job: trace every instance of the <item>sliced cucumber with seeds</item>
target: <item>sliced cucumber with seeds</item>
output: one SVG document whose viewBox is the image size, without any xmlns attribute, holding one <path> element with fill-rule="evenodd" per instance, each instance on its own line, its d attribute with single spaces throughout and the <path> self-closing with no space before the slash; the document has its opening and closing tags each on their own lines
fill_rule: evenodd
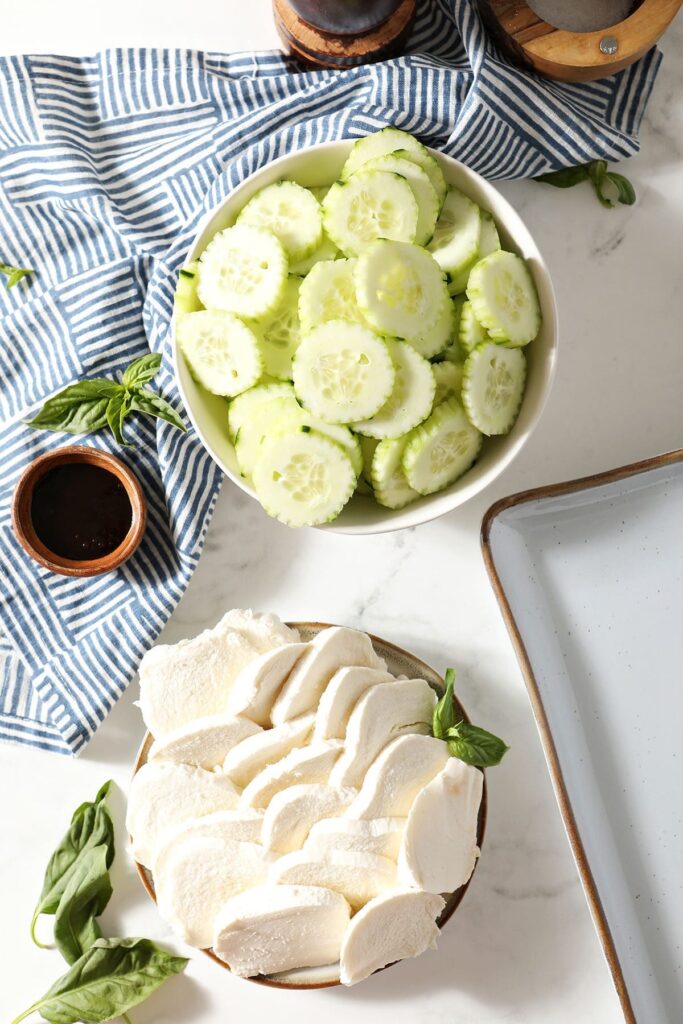
<svg viewBox="0 0 683 1024">
<path fill-rule="evenodd" d="M 431 411 L 436 387 L 432 369 L 428 361 L 421 356 L 407 343 L 392 339 L 386 340 L 395 370 L 395 380 L 393 389 L 388 400 L 372 418 L 354 423 L 354 429 L 364 435 L 376 438 L 395 438 L 406 433 L 425 419 Z"/>
<path fill-rule="evenodd" d="M 287 260 L 283 247 L 275 236 L 266 230 L 245 225 L 236 225 L 220 232 L 213 238 L 200 258 L 198 292 L 200 300 L 207 309 L 224 310 L 249 319 L 256 319 L 267 316 L 276 309 L 282 298 L 287 278 Z"/>
<path fill-rule="evenodd" d="M 372 485 L 372 463 L 375 451 L 378 445 L 379 441 L 373 438 L 361 436 L 359 437 L 363 464 L 363 474 L 368 483 Z"/>
<path fill-rule="evenodd" d="M 438 196 L 425 170 L 409 159 L 409 155 L 402 150 L 369 161 L 363 168 L 369 171 L 388 171 L 398 174 L 407 181 L 413 192 L 418 208 L 418 215 L 415 239 L 415 244 L 424 245 L 429 241 L 433 234 L 440 207 Z"/>
<path fill-rule="evenodd" d="M 453 397 L 460 399 L 462 386 L 464 363 L 445 361 L 437 364 L 433 364 L 432 369 L 436 384 L 436 390 L 434 400 L 434 409 L 443 402 Z"/>
<path fill-rule="evenodd" d="M 322 204 L 325 230 L 334 243 L 348 256 L 357 256 L 373 239 L 384 238 L 410 242 L 415 240 L 418 216 L 418 207 L 411 188 L 405 179 L 396 174 L 383 171 L 361 171 L 345 183 L 336 182 L 330 189 Z"/>
<path fill-rule="evenodd" d="M 458 189 L 452 186 L 448 191 L 436 225 L 434 235 L 428 247 L 440 267 L 454 278 L 468 270 L 479 257 L 480 211 L 478 206 Z"/>
<path fill-rule="evenodd" d="M 278 436 L 265 443 L 254 468 L 253 484 L 261 503 L 268 514 L 293 527 L 318 525 L 334 520 L 355 491 L 357 479 L 351 461 L 343 449 L 328 438 L 310 429 Z"/>
<path fill-rule="evenodd" d="M 468 283 L 467 294 L 476 317 L 493 339 L 514 347 L 526 345 L 536 337 L 540 328 L 541 316 L 535 285 L 525 261 L 516 254 L 500 250 L 493 253 L 480 260 L 473 269 Z"/>
<path fill-rule="evenodd" d="M 301 339 L 301 327 L 299 319 L 298 306 L 299 293 L 301 282 L 299 278 L 289 277 L 286 283 L 283 298 L 275 313 L 265 323 L 261 322 L 254 330 L 259 338 L 266 374 L 281 380 L 292 380 L 292 359 Z"/>
<path fill-rule="evenodd" d="M 403 242 L 379 240 L 367 246 L 357 261 L 354 274 L 358 305 L 367 322 L 378 332 L 392 336 L 409 337 L 418 335 L 435 324 L 448 297 L 440 270 L 433 258 L 421 247 Z"/>
<path fill-rule="evenodd" d="M 290 274 L 302 277 L 306 276 L 315 265 L 321 262 L 335 260 L 339 252 L 338 248 L 324 232 L 322 242 L 310 256 L 294 263 L 290 262 L 289 269 Z"/>
<path fill-rule="evenodd" d="M 480 212 L 481 217 L 479 247 L 479 254 L 481 258 L 501 249 L 501 244 L 497 228 L 493 216 L 488 211 L 482 210 Z"/>
<path fill-rule="evenodd" d="M 332 320 L 345 320 L 359 323 L 364 319 L 358 308 L 353 273 L 356 263 L 354 258 L 320 262 L 313 268 L 302 283 L 299 295 L 299 316 L 303 330 L 307 332 L 317 325 Z"/>
<path fill-rule="evenodd" d="M 385 507 L 393 509 L 399 509 L 418 499 L 421 495 L 409 485 L 402 467 L 402 460 L 407 441 L 405 436 L 400 438 L 384 440 L 379 443 L 375 451 L 372 464 L 372 482 L 377 502 Z"/>
<path fill-rule="evenodd" d="M 461 346 L 466 353 L 470 352 L 480 344 L 488 339 L 487 332 L 475 317 L 471 301 L 467 300 L 463 302 L 461 310 L 458 335 Z"/>
<path fill-rule="evenodd" d="M 297 432 L 303 429 L 314 430 L 328 437 L 342 447 L 350 458 L 357 476 L 361 473 L 363 466 L 363 459 L 360 440 L 348 427 L 342 425 L 326 423 L 313 415 L 296 403 L 296 409 L 289 405 L 285 410 L 282 415 L 275 419 L 270 426 L 269 431 L 273 436 L 289 432 Z"/>
<path fill-rule="evenodd" d="M 411 345 L 419 354 L 426 358 L 430 359 L 442 353 L 449 345 L 454 337 L 456 321 L 454 306 L 450 298 L 445 296 L 442 308 L 435 322 L 428 330 L 422 332 L 418 337 L 408 337 L 404 340 Z"/>
<path fill-rule="evenodd" d="M 484 437 L 469 421 L 462 406 L 454 397 L 438 405 L 426 422 L 412 432 L 406 444 L 402 464 L 408 482 L 413 489 L 424 495 L 430 494 L 445 488 L 456 480 L 471 467 L 479 452 Z"/>
<path fill-rule="evenodd" d="M 343 181 L 347 180 L 369 161 L 400 150 L 415 153 L 426 152 L 425 147 L 413 136 L 408 133 L 393 127 L 387 127 L 378 131 L 363 137 L 355 142 L 343 167 L 340 176 Z"/>
<path fill-rule="evenodd" d="M 486 436 L 506 434 L 510 431 L 517 417 L 523 397 L 526 377 L 526 362 L 523 352 L 518 348 L 509 348 L 488 341 L 475 349 L 468 357 L 465 363 L 462 390 L 462 399 L 469 421 Z"/>
<path fill-rule="evenodd" d="M 263 362 L 256 336 L 241 320 L 229 313 L 210 310 L 202 310 L 186 314 L 179 319 L 177 326 L 177 339 L 184 356 L 196 380 L 207 390 L 217 395 L 232 397 L 251 387 L 263 374 Z"/>
<path fill-rule="evenodd" d="M 347 424 L 373 416 L 387 401 L 394 385 L 395 371 L 386 343 L 366 327 L 345 321 L 337 320 L 318 325 L 305 336 L 296 353 L 293 364 L 294 385 L 297 396 L 312 413 L 327 422 Z"/>
<path fill-rule="evenodd" d="M 264 442 L 282 431 L 277 428 L 286 416 L 296 416 L 299 407 L 295 398 L 288 396 L 270 399 L 254 407 L 238 431 L 235 443 L 235 450 L 241 473 L 245 477 L 251 477 L 256 462 Z"/>
<path fill-rule="evenodd" d="M 277 398 L 295 398 L 294 389 L 292 383 L 283 383 L 269 382 L 259 384 L 240 394 L 230 402 L 228 413 L 228 432 L 233 443 L 241 427 L 258 405 L 271 401 Z"/>
<path fill-rule="evenodd" d="M 238 224 L 268 229 L 279 239 L 289 260 L 293 262 L 304 259 L 312 254 L 321 244 L 323 231 L 320 204 L 310 191 L 294 182 L 285 180 L 265 187 L 253 196 L 242 209 L 237 219 Z"/>
<path fill-rule="evenodd" d="M 450 361 L 456 363 L 460 363 L 464 361 L 466 355 L 459 341 L 459 335 L 460 323 L 465 300 L 462 296 L 461 297 L 451 300 L 452 304 L 454 323 L 454 328 L 453 333 L 447 345 L 438 358 L 441 361 Z"/>
<path fill-rule="evenodd" d="M 194 261 L 180 269 L 174 297 L 174 311 L 177 316 L 187 313 L 198 311 L 203 308 L 197 293 L 198 273 L 198 261 Z"/>
</svg>

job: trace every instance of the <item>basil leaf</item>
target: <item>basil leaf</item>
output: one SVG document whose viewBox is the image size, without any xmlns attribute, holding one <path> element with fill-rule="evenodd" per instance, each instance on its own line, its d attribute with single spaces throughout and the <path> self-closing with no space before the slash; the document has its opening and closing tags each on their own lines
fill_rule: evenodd
<svg viewBox="0 0 683 1024">
<path fill-rule="evenodd" d="M 7 276 L 7 289 L 14 287 L 20 280 L 26 276 L 33 274 L 35 272 L 30 268 L 20 268 L 5 264 L 0 261 L 0 274 L 3 274 Z"/>
<path fill-rule="evenodd" d="M 32 919 L 30 933 L 35 944 L 41 946 L 35 935 L 35 927 L 37 919 L 41 914 L 55 914 L 79 857 L 84 850 L 101 845 L 107 849 L 107 868 L 112 864 L 115 850 L 113 822 L 103 801 L 111 784 L 109 782 L 97 795 L 95 802 L 81 804 L 74 814 L 69 828 L 50 858 L 46 869 L 42 891 Z"/>
<path fill-rule="evenodd" d="M 123 435 L 123 421 L 128 414 L 131 406 L 131 398 L 129 392 L 122 389 L 108 401 L 106 412 L 106 416 L 107 422 L 114 435 L 116 441 L 123 446 L 128 447 L 132 447 L 125 439 Z"/>
<path fill-rule="evenodd" d="M 479 727 L 462 721 L 447 730 L 446 737 L 449 753 L 470 765 L 478 767 L 490 767 L 499 764 L 509 747 L 497 736 Z"/>
<path fill-rule="evenodd" d="M 142 1002 L 168 978 L 182 971 L 188 962 L 186 958 L 175 956 L 147 939 L 139 938 L 121 939 L 98 939 L 49 990 L 44 996 L 16 1018 L 11 1024 L 17 1024 L 35 1010 L 50 1024 L 98 1024 L 120 1015 Z"/>
<path fill-rule="evenodd" d="M 533 179 L 540 182 L 546 183 L 558 188 L 570 188 L 588 179 L 588 173 L 586 165 L 578 165 L 578 166 L 567 168 L 552 172 L 548 172 Z"/>
<path fill-rule="evenodd" d="M 546 183 L 561 188 L 568 188 L 586 180 L 590 180 L 599 201 L 605 208 L 612 208 L 615 204 L 610 195 L 613 186 L 615 196 L 619 203 L 631 206 L 636 200 L 636 194 L 632 184 L 625 176 L 608 170 L 608 163 L 604 160 L 598 159 L 578 166 L 544 174 L 537 176 L 534 180 Z"/>
<path fill-rule="evenodd" d="M 187 429 L 180 416 L 170 404 L 159 395 L 146 388 L 140 388 L 132 392 L 132 399 L 131 406 L 132 410 L 163 419 L 185 432 Z"/>
<path fill-rule="evenodd" d="M 454 698 L 455 669 L 449 668 L 444 675 L 445 691 L 443 696 L 436 704 L 433 714 L 432 730 L 434 738 L 444 739 L 448 729 L 455 724 L 456 716 Z"/>
<path fill-rule="evenodd" d="M 636 201 L 636 195 L 634 187 L 626 177 L 616 172 L 607 171 L 606 178 L 616 188 L 618 202 L 624 205 L 633 205 Z"/>
<path fill-rule="evenodd" d="M 94 378 L 71 385 L 47 401 L 37 415 L 26 423 L 31 427 L 77 434 L 95 431 L 107 425 L 106 412 L 109 400 L 121 390 L 121 386 L 115 382 L 104 378 Z"/>
<path fill-rule="evenodd" d="M 607 162 L 603 160 L 596 160 L 587 165 L 589 177 L 593 185 L 596 194 L 601 204 L 607 208 L 611 208 L 615 205 L 604 191 L 604 183 L 607 170 Z"/>
<path fill-rule="evenodd" d="M 54 927 L 55 944 L 69 964 L 73 964 L 103 934 L 95 918 L 103 912 L 112 894 L 112 888 L 107 867 L 108 848 L 104 845 L 99 845 L 82 851 L 75 864 L 61 898 L 56 913 Z"/>
<path fill-rule="evenodd" d="M 114 784 L 113 780 L 109 779 L 103 784 L 98 791 L 93 802 L 87 801 L 83 802 L 73 813 L 71 820 L 73 822 L 84 813 L 87 808 L 100 803 L 109 795 Z"/>
<path fill-rule="evenodd" d="M 122 385 L 127 388 L 138 386 L 142 386 L 152 380 L 158 371 L 161 363 L 161 355 L 157 353 L 147 353 L 147 354 L 131 362 L 124 372 L 122 378 Z"/>
</svg>

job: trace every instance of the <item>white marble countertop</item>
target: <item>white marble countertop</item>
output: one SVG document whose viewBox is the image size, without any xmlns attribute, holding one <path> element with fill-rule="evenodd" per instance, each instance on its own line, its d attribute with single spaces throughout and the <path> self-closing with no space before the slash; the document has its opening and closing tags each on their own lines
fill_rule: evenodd
<svg viewBox="0 0 683 1024">
<path fill-rule="evenodd" d="M 484 511 L 496 498 L 522 489 L 598 471 L 678 447 L 683 443 L 683 379 L 681 241 L 683 234 L 683 80 L 680 68 L 683 22 L 680 18 L 663 42 L 665 60 L 642 131 L 642 152 L 626 168 L 638 192 L 637 206 L 602 210 L 587 185 L 565 192 L 530 182 L 504 183 L 499 187 L 527 221 L 548 261 L 557 289 L 561 324 L 559 373 L 542 422 L 525 450 L 489 491 L 440 521 L 407 532 L 364 538 L 291 531 L 272 520 L 228 482 L 222 491 L 200 566 L 162 637 L 166 642 L 197 633 L 233 605 L 275 610 L 285 618 L 326 620 L 360 626 L 409 648 L 441 670 L 450 663 L 460 668 L 460 694 L 477 721 L 505 737 L 512 748 L 502 767 L 489 772 L 489 824 L 481 863 L 464 903 L 443 934 L 437 951 L 373 977 L 355 989 L 286 994 L 242 981 L 195 953 L 185 974 L 132 1013 L 135 1024 L 216 1024 L 226 1021 L 341 1024 L 348 1019 L 376 1024 L 617 1024 L 622 1018 L 559 817 L 523 682 L 486 575 L 479 549 L 479 528 Z M 142 734 L 134 684 L 82 756 L 75 761 L 11 746 L 0 746 L 0 896 L 2 905 L 0 1016 L 8 1020 L 42 994 L 63 969 L 59 955 L 37 950 L 30 943 L 27 930 L 47 859 L 74 808 L 111 775 L 125 791 L 135 749 Z M 223 50 L 276 45 L 268 0 L 195 5 L 179 0 L 121 0 L 116 5 L 35 0 L 3 6 L 0 52 L 91 52 L 108 45 L 176 45 Z M 120 829 L 113 898 L 103 920 L 105 934 L 142 934 L 175 944 L 133 875 Z M 123 822 L 124 798 L 119 792 L 113 800 L 119 826 Z"/>
</svg>

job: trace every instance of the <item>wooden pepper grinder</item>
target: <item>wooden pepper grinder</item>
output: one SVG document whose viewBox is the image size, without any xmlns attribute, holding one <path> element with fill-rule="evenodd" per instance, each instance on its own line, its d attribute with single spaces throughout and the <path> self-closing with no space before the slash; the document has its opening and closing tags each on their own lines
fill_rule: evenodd
<svg viewBox="0 0 683 1024">
<path fill-rule="evenodd" d="M 411 29 L 415 13 L 416 0 L 273 0 L 275 23 L 286 53 L 307 66 L 344 69 L 384 59 L 400 53 Z"/>
</svg>

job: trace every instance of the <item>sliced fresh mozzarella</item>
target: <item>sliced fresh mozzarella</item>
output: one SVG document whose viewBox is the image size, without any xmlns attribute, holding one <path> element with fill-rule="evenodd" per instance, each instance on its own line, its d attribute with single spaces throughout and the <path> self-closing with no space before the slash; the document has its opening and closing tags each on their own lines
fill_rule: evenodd
<svg viewBox="0 0 683 1024">
<path fill-rule="evenodd" d="M 477 844 L 477 822 L 483 787 L 482 772 L 452 756 L 446 765 L 416 798 L 409 813 L 398 862 L 399 878 L 403 884 L 432 893 L 452 892 L 464 884 L 472 874 L 479 852 Z"/>
<path fill-rule="evenodd" d="M 236 715 L 243 715 L 262 726 L 269 726 L 271 709 L 274 701 L 295 665 L 307 649 L 308 645 L 301 643 L 291 643 L 263 653 L 255 660 L 244 667 L 235 680 L 228 699 L 227 712 Z"/>
<path fill-rule="evenodd" d="M 298 631 L 289 627 L 281 621 L 279 617 L 272 613 L 258 613 L 248 609 L 232 609 L 226 613 L 222 621 L 226 626 L 235 629 L 244 634 L 260 653 L 265 652 L 285 644 L 299 643 L 300 639 Z"/>
<path fill-rule="evenodd" d="M 342 941 L 349 922 L 349 905 L 340 894 L 321 887 L 264 884 L 227 901 L 217 916 L 213 947 L 215 954 L 230 965 L 231 972 L 242 977 L 277 973 L 298 968 L 318 966 L 336 962 L 339 958 Z"/>
<path fill-rule="evenodd" d="M 196 767 L 168 762 L 152 762 L 142 766 L 133 778 L 129 795 L 126 826 L 132 840 L 132 849 L 135 859 L 149 868 L 166 832 L 183 822 L 221 810 L 230 810 L 237 806 L 239 794 L 231 780 L 223 775 Z"/>
<path fill-rule="evenodd" d="M 314 739 L 321 740 L 336 738 L 344 739 L 349 718 L 354 707 L 358 701 L 370 687 L 380 683 L 393 681 L 394 677 L 387 671 L 359 666 L 347 666 L 337 670 L 330 680 L 319 701 L 315 724 Z"/>
<path fill-rule="evenodd" d="M 239 718 L 231 714 L 221 714 L 197 719 L 187 725 L 181 726 L 154 743 L 150 749 L 148 756 L 148 761 L 163 760 L 196 765 L 209 770 L 222 764 L 228 752 L 243 740 L 262 731 L 256 723 L 246 718 Z"/>
<path fill-rule="evenodd" d="M 213 939 L 216 915 L 227 899 L 263 881 L 274 857 L 257 844 L 205 837 L 198 837 L 176 844 L 154 880 L 158 906 L 161 916 L 174 927 L 188 944 L 201 948 L 209 947 Z"/>
<path fill-rule="evenodd" d="M 315 744 L 293 750 L 283 758 L 263 769 L 245 788 L 240 799 L 240 807 L 267 807 L 275 794 L 293 785 L 327 782 L 331 770 L 343 746 L 340 741 L 329 741 L 325 743 Z"/>
<path fill-rule="evenodd" d="M 391 892 L 372 899 L 353 917 L 345 934 L 340 955 L 340 980 L 345 985 L 353 985 L 390 963 L 419 955 L 429 948 L 435 948 L 439 932 L 436 919 L 445 906 L 444 900 L 438 895 L 412 891 L 408 892 Z"/>
<path fill-rule="evenodd" d="M 307 740 L 313 726 L 315 716 L 311 714 L 291 721 L 275 728 L 264 730 L 244 740 L 229 752 L 223 764 L 223 770 L 234 782 L 237 786 L 246 787 L 256 775 L 269 765 L 279 761 L 293 749 L 301 747 Z"/>
<path fill-rule="evenodd" d="M 301 850 L 283 855 L 270 868 L 268 881 L 283 884 L 314 885 L 334 890 L 344 896 L 354 911 L 379 894 L 396 886 L 397 878 L 395 863 L 386 857 L 350 851 L 333 851 L 320 855 L 310 850 Z"/>
<path fill-rule="evenodd" d="M 271 717 L 273 724 L 277 725 L 315 709 L 326 685 L 337 670 L 344 666 L 363 666 L 385 670 L 387 664 L 375 654 L 370 638 L 364 633 L 344 627 L 331 627 L 318 633 L 309 645 L 309 649 L 294 669 L 273 706 Z"/>
<path fill-rule="evenodd" d="M 218 811 L 199 818 L 194 818 L 183 822 L 165 832 L 161 843 L 157 849 L 151 867 L 154 878 L 163 869 L 165 861 L 177 844 L 191 838 L 204 837 L 254 843 L 260 843 L 263 820 L 263 812 L 251 809 Z"/>
<path fill-rule="evenodd" d="M 264 847 L 283 853 L 301 849 L 313 824 L 323 819 L 339 813 L 349 805 L 357 794 L 357 790 L 350 788 L 336 788 L 326 784 L 302 784 L 291 786 L 274 795 L 265 813 L 261 840 Z"/>
<path fill-rule="evenodd" d="M 374 854 L 396 860 L 398 855 L 407 818 L 352 819 L 345 817 L 330 817 L 321 820 L 313 825 L 304 845 L 304 850 L 314 850 L 319 855 L 335 850 Z"/>
<path fill-rule="evenodd" d="M 347 728 L 344 753 L 336 763 L 330 778 L 331 784 L 339 786 L 361 786 L 369 767 L 384 747 L 402 733 L 418 733 L 425 734 L 430 733 L 434 707 L 437 699 L 435 692 L 425 680 L 413 679 L 395 682 L 390 685 L 383 683 L 374 686 L 365 693 L 352 712 Z"/>
<path fill-rule="evenodd" d="M 407 816 L 417 795 L 447 763 L 449 756 L 446 743 L 433 737 L 414 734 L 407 734 L 399 737 L 388 745 L 370 766 L 358 796 L 348 810 L 348 817 L 355 818 L 401 817 Z"/>
</svg>

